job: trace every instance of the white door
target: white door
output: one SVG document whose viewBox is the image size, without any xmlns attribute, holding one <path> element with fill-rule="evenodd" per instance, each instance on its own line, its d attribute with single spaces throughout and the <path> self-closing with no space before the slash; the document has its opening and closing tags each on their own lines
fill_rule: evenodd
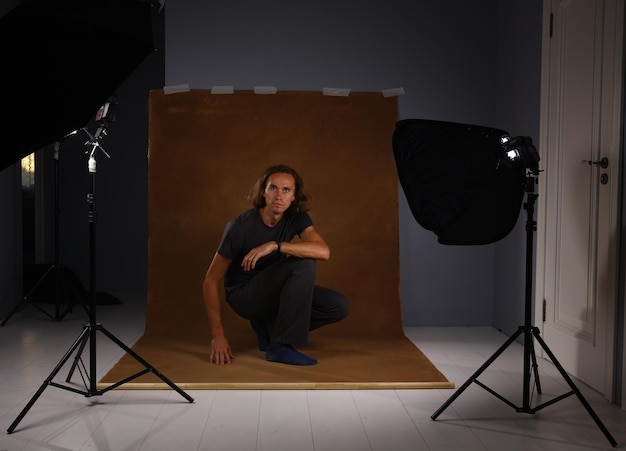
<svg viewBox="0 0 626 451">
<path fill-rule="evenodd" d="M 614 346 L 618 258 L 619 170 L 620 166 L 622 85 L 622 35 L 624 19 L 624 0 L 544 0 L 544 36 L 542 70 L 541 167 L 544 171 L 539 178 L 538 234 L 536 276 L 536 325 L 542 324 L 542 337 L 567 371 L 612 400 Z"/>
</svg>

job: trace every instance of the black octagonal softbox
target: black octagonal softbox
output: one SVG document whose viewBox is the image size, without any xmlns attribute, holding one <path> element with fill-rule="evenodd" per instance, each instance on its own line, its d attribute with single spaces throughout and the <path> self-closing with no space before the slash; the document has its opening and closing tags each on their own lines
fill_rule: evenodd
<svg viewBox="0 0 626 451">
<path fill-rule="evenodd" d="M 393 148 L 399 179 L 414 218 L 422 227 L 435 233 L 440 244 L 457 245 L 479 245 L 493 243 L 505 237 L 516 225 L 525 191 L 525 170 L 509 162 L 503 144 L 503 138 L 510 137 L 506 131 L 480 126 L 438 121 L 415 119 L 398 121 L 393 136 Z"/>
</svg>

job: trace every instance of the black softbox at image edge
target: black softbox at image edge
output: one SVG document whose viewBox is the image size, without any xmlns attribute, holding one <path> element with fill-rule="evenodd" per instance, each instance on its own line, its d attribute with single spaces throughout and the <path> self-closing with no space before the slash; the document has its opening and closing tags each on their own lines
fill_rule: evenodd
<svg viewBox="0 0 626 451">
<path fill-rule="evenodd" d="M 0 171 L 18 161 L 25 156 L 54 142 L 61 141 L 70 133 L 86 126 L 101 107 L 154 49 L 152 29 L 152 5 L 145 0 L 22 0 L 18 5 L 0 18 L 0 84 L 3 88 L 0 109 L 2 116 L 0 123 Z"/>
<path fill-rule="evenodd" d="M 506 131 L 474 125 L 419 119 L 407 119 L 397 122 L 393 137 L 393 148 L 399 179 L 414 218 L 422 227 L 436 233 L 439 243 L 450 245 L 479 245 L 493 243 L 505 237 L 514 227 L 517 221 L 525 193 L 525 171 L 506 163 L 501 138 L 510 136 Z"/>
</svg>

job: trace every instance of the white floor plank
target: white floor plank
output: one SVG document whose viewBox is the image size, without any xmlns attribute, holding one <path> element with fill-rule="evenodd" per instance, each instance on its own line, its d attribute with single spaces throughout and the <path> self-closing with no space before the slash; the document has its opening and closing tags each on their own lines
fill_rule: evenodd
<svg viewBox="0 0 626 451">
<path fill-rule="evenodd" d="M 305 391 L 290 392 L 286 391 L 264 391 L 261 395 L 261 405 L 259 419 L 259 430 L 256 451 L 288 451 L 297 449 L 299 451 L 313 451 L 314 449 L 307 395 Z"/>
<path fill-rule="evenodd" d="M 204 430 L 198 450 L 239 450 L 243 451 L 256 450 L 259 430 L 259 422 L 261 399 L 261 391 L 217 391 Z"/>
<path fill-rule="evenodd" d="M 365 428 L 365 432 L 371 445 L 371 449 L 376 451 L 395 450 L 399 451 L 410 450 L 423 450 L 428 449 L 425 442 L 395 391 L 391 390 L 365 390 L 361 391 L 353 391 L 353 396 L 359 413 L 362 419 Z"/>
<path fill-rule="evenodd" d="M 143 451 L 179 451 L 201 449 L 200 445 L 205 426 L 215 399 L 215 391 L 209 390 L 189 392 L 194 399 L 194 403 L 189 403 L 181 397 L 178 393 L 171 391 L 167 400 L 160 411 L 139 449 Z M 180 443 L 184 443 L 184 450 L 180 448 Z"/>
<path fill-rule="evenodd" d="M 307 394 L 313 434 L 314 450 L 319 451 L 362 451 L 371 449 L 367 435 L 353 396 L 350 391 L 330 390 L 311 390 Z"/>
</svg>

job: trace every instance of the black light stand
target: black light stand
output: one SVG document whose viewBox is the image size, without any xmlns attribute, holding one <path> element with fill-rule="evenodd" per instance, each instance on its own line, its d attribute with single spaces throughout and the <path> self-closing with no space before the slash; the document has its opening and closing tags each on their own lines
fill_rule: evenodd
<svg viewBox="0 0 626 451">
<path fill-rule="evenodd" d="M 27 413 L 44 391 L 47 386 L 52 386 L 83 395 L 86 397 L 99 396 L 147 373 L 151 372 L 191 403 L 195 400 L 172 382 L 96 321 L 96 248 L 95 242 L 96 228 L 95 189 L 96 181 L 96 164 L 95 153 L 99 148 L 108 158 L 108 155 L 100 145 L 99 140 L 101 136 L 106 134 L 104 123 L 93 136 L 85 129 L 90 138 L 86 145 L 92 145 L 88 165 L 91 178 L 91 190 L 87 196 L 88 209 L 90 266 L 89 276 L 90 296 L 89 323 L 84 326 L 82 332 L 56 366 L 8 429 L 7 433 L 12 433 Z M 97 332 L 101 332 L 108 338 L 143 365 L 144 369 L 130 376 L 103 389 L 97 389 L 96 355 L 97 351 L 96 341 Z M 85 389 L 81 389 L 58 383 L 53 380 L 76 350 L 74 362 L 66 380 L 69 384 L 74 370 L 78 367 Z M 86 368 L 82 359 L 82 352 L 89 342 L 89 367 Z"/>
<path fill-rule="evenodd" d="M 445 409 L 473 383 L 475 383 L 520 413 L 534 414 L 540 410 L 575 394 L 612 446 L 618 445 L 615 440 L 574 383 L 540 335 L 539 328 L 532 325 L 532 297 L 533 275 L 533 235 L 536 230 L 536 222 L 534 218 L 534 206 L 538 196 L 535 191 L 537 179 L 533 173 L 527 171 L 526 184 L 527 202 L 523 205 L 527 213 L 526 228 L 526 259 L 525 300 L 525 322 L 456 392 L 430 417 L 435 421 Z M 523 390 L 523 398 L 521 407 L 517 405 L 476 379 L 522 334 L 524 335 Z M 570 388 L 570 391 L 539 405 L 532 407 L 531 390 L 531 370 L 534 374 L 537 393 L 541 395 L 541 389 L 538 372 L 533 339 L 539 343 Z"/>
<path fill-rule="evenodd" d="M 63 304 L 61 297 L 61 290 L 62 286 L 66 288 L 70 286 L 64 273 L 66 271 L 60 263 L 60 219 L 59 196 L 59 151 L 61 142 L 58 141 L 54 143 L 53 159 L 54 165 L 54 261 L 37 281 L 29 290 L 22 299 L 2 322 L 0 326 L 4 326 L 17 311 L 21 308 L 23 303 L 30 303 L 39 310 L 49 317 L 51 320 L 60 321 L 72 310 L 74 302 L 69 298 L 65 301 L 66 309 L 61 308 Z M 54 315 L 49 312 L 40 306 L 34 298 L 34 295 L 49 277 L 53 277 L 54 285 Z M 81 298 L 83 293 L 77 293 Z"/>
</svg>

